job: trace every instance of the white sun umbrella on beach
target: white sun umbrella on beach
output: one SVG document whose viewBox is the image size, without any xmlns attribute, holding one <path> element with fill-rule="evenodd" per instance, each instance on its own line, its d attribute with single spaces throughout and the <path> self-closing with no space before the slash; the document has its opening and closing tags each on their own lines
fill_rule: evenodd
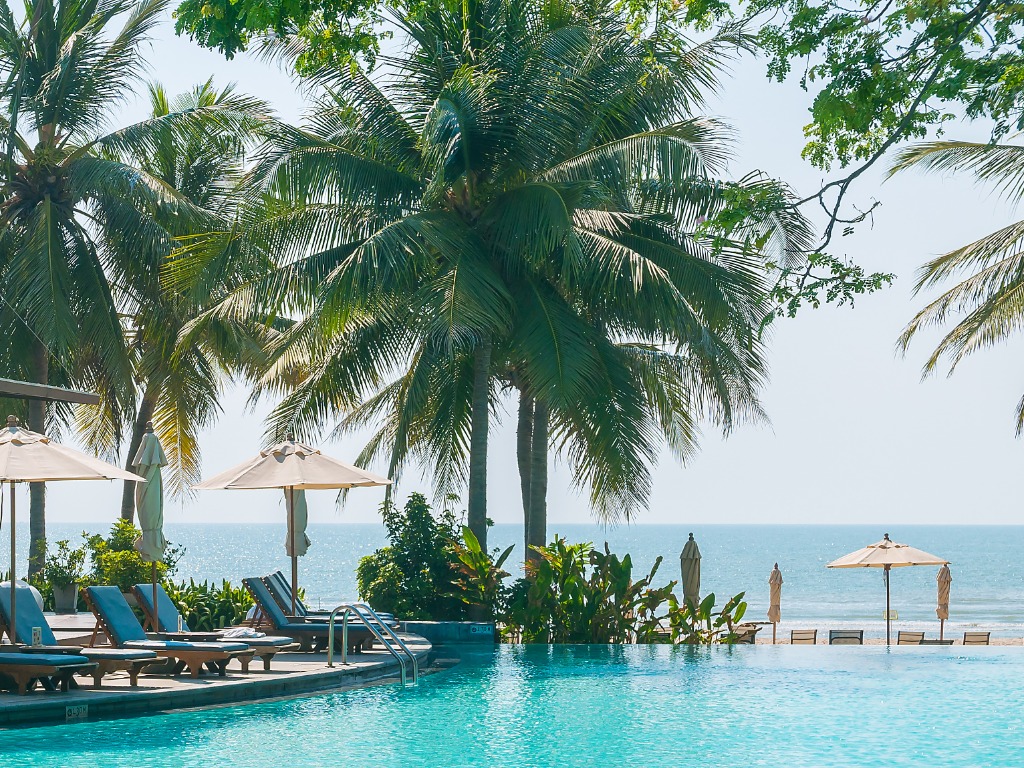
<svg viewBox="0 0 1024 768">
<path fill-rule="evenodd" d="M 936 614 L 940 621 L 940 640 L 944 640 L 944 623 L 949 617 L 949 600 L 952 577 L 948 565 L 943 565 L 936 574 L 937 588 L 937 601 Z"/>
<path fill-rule="evenodd" d="M 131 480 L 145 484 L 144 478 L 103 461 L 54 442 L 44 435 L 20 427 L 15 416 L 9 416 L 6 429 L 0 430 L 0 482 L 10 482 L 10 527 L 11 533 L 10 550 L 11 568 L 10 601 L 12 621 L 9 630 L 12 642 L 16 641 L 16 585 L 15 570 L 16 556 L 15 533 L 16 529 L 15 484 L 19 482 L 45 482 L 75 480 Z"/>
<path fill-rule="evenodd" d="M 701 554 L 691 531 L 680 556 L 681 576 L 684 601 L 699 602 L 700 586 Z"/>
<path fill-rule="evenodd" d="M 947 565 L 949 561 L 910 546 L 892 541 L 887 532 L 881 541 L 846 555 L 827 564 L 827 568 L 853 568 L 868 567 L 883 568 L 886 591 L 886 608 L 885 612 L 886 628 L 886 644 L 891 644 L 890 575 L 890 569 L 897 567 L 920 566 L 938 566 Z"/>
<path fill-rule="evenodd" d="M 777 624 L 781 621 L 781 600 L 783 580 L 781 572 L 777 562 L 770 574 L 769 580 L 770 594 L 770 602 L 767 615 L 773 626 L 773 645 L 776 641 Z"/>
<path fill-rule="evenodd" d="M 154 432 L 152 422 L 148 422 L 139 449 L 131 463 L 148 482 L 135 485 L 135 503 L 142 535 L 134 544 L 144 562 L 152 562 L 153 616 L 153 631 L 159 631 L 157 588 L 157 563 L 163 559 L 167 544 L 163 531 L 164 516 L 163 512 L 164 506 L 162 468 L 168 463 L 160 441 Z"/>
<path fill-rule="evenodd" d="M 340 489 L 391 485 L 392 481 L 322 454 L 318 449 L 295 441 L 290 434 L 285 441 L 271 448 L 262 451 L 256 456 L 195 486 L 198 490 L 227 489 L 239 490 L 256 489 L 284 489 L 288 519 L 288 535 L 285 549 L 291 559 L 292 583 L 291 608 L 294 615 L 297 602 L 297 558 L 305 553 L 310 543 L 305 534 L 305 490 Z"/>
</svg>

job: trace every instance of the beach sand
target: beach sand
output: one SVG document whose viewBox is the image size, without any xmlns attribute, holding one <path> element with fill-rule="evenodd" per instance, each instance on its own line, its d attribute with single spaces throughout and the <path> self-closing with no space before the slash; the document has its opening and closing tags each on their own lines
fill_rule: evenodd
<svg viewBox="0 0 1024 768">
<path fill-rule="evenodd" d="M 1011 637 L 992 637 L 989 643 L 994 646 L 1024 646 L 1024 639 Z M 770 630 L 766 638 L 763 632 L 759 633 L 756 640 L 757 644 L 768 645 L 772 644 Z M 864 642 L 865 645 L 885 645 L 884 638 L 867 638 Z M 817 645 L 828 645 L 828 634 L 827 631 L 823 633 L 819 632 Z M 783 645 L 789 644 L 789 636 L 784 638 L 780 636 L 776 644 Z M 958 637 L 953 646 L 958 646 L 962 644 L 962 640 Z M 895 646 L 895 635 L 892 642 Z"/>
</svg>

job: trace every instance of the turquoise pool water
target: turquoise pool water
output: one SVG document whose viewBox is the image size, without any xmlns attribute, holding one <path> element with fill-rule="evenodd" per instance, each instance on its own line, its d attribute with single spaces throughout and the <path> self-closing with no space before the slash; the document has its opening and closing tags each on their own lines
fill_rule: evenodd
<svg viewBox="0 0 1024 768">
<path fill-rule="evenodd" d="M 631 766 L 1014 766 L 1024 761 L 1024 730 L 1020 715 L 1024 701 L 1024 648 L 749 647 L 702 649 L 659 647 L 501 647 L 496 653 L 470 657 L 451 670 L 425 678 L 416 690 L 387 686 L 274 703 L 0 733 L 0 763 L 4 766 L 100 766 L 233 768 L 237 766 L 513 766 L 517 768 Z"/>
</svg>

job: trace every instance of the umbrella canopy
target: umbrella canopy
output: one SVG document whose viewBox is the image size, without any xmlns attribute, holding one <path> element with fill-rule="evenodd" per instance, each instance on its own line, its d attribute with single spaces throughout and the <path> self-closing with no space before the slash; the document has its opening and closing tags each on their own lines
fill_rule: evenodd
<svg viewBox="0 0 1024 768">
<path fill-rule="evenodd" d="M 15 416 L 9 416 L 6 429 L 0 430 L 0 482 L 9 482 L 11 486 L 11 509 L 10 516 L 11 534 L 10 551 L 11 567 L 10 600 L 12 619 L 16 618 L 16 593 L 14 576 L 16 564 L 16 515 L 14 486 L 16 482 L 44 482 L 74 480 L 105 480 L 122 479 L 145 483 L 145 478 L 80 452 L 55 443 L 45 436 L 20 427 Z M 17 642 L 15 624 L 13 620 L 9 631 L 11 642 Z"/>
<path fill-rule="evenodd" d="M 198 490 L 227 489 L 285 489 L 288 509 L 288 533 L 286 544 L 292 567 L 292 614 L 296 612 L 297 594 L 297 557 L 304 554 L 310 543 L 305 534 L 306 508 L 304 494 L 300 496 L 297 492 L 312 489 L 341 489 L 390 485 L 392 481 L 322 454 L 318 449 L 295 441 L 290 434 L 286 441 L 262 451 L 256 456 L 195 486 Z"/>
<path fill-rule="evenodd" d="M 284 442 L 262 451 L 258 455 L 195 486 L 198 490 L 225 489 L 271 489 L 275 488 L 314 489 L 337 489 L 391 485 L 390 480 L 324 455 L 318 449 L 296 442 L 290 438 Z"/>
<path fill-rule="evenodd" d="M 681 575 L 684 601 L 699 602 L 701 554 L 691 531 L 680 556 Z"/>
<path fill-rule="evenodd" d="M 890 568 L 914 566 L 946 565 L 949 561 L 910 546 L 892 541 L 887 532 L 881 541 L 846 555 L 827 564 L 827 568 L 848 568 L 871 567 L 883 568 L 886 588 L 886 642 L 890 645 L 891 635 L 890 587 L 889 576 Z"/>
<path fill-rule="evenodd" d="M 767 615 L 770 621 L 774 624 L 781 622 L 781 600 L 783 580 L 782 575 L 777 562 L 770 574 L 769 580 L 770 594 L 770 603 Z"/>
<path fill-rule="evenodd" d="M 937 601 L 936 614 L 940 621 L 940 638 L 941 640 L 944 621 L 949 619 L 949 602 L 950 590 L 952 579 L 948 565 L 943 565 L 936 574 L 937 586 Z"/>
<path fill-rule="evenodd" d="M 135 542 L 135 548 L 140 554 L 145 562 L 158 562 L 163 558 L 167 543 L 163 531 L 163 512 L 164 504 L 162 478 L 162 468 L 168 463 L 160 442 L 153 430 L 152 423 L 149 423 L 137 453 L 132 464 L 147 481 L 136 486 L 135 495 L 136 508 L 140 525 L 142 529 L 142 537 Z"/>
</svg>

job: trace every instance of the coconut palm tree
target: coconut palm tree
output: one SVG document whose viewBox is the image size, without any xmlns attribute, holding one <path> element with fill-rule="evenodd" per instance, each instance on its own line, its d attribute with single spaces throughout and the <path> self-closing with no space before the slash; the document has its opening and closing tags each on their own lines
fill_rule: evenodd
<svg viewBox="0 0 1024 768">
<path fill-rule="evenodd" d="M 919 271 L 915 292 L 936 287 L 953 280 L 958 281 L 918 312 L 899 337 L 899 347 L 905 352 L 916 335 L 925 328 L 948 326 L 952 314 L 960 318 L 948 330 L 925 362 L 924 373 L 930 375 L 947 359 L 950 373 L 969 355 L 1002 342 L 1024 326 L 1024 221 L 1018 221 L 947 253 L 925 264 Z M 941 141 L 921 144 L 907 148 L 896 158 L 890 174 L 912 169 L 928 172 L 954 172 L 972 174 L 977 181 L 992 185 L 1009 200 L 1018 201 L 1024 198 L 1024 146 L 1017 144 L 983 144 L 955 141 Z M 1024 400 L 1023 396 L 1017 406 L 1017 434 L 1024 432 Z"/>
<path fill-rule="evenodd" d="M 129 440 L 125 463 L 130 464 L 138 450 L 148 422 L 152 421 L 170 459 L 169 490 L 180 495 L 200 479 L 199 430 L 210 425 L 217 414 L 224 381 L 239 373 L 257 371 L 272 333 L 259 318 L 250 323 L 207 323 L 183 337 L 187 325 L 229 292 L 239 275 L 221 274 L 215 283 L 208 274 L 197 280 L 171 279 L 162 267 L 170 255 L 163 243 L 156 251 L 144 253 L 133 243 L 116 242 L 110 256 L 115 272 L 124 277 L 123 290 L 133 297 L 130 313 L 122 312 L 139 397 L 133 418 L 126 425 L 111 424 L 89 412 L 80 427 L 93 449 L 110 451 L 109 439 L 127 426 Z M 169 188 L 210 217 L 203 227 L 216 223 L 216 231 L 228 229 L 238 219 L 236 187 L 242 176 L 245 151 L 256 143 L 270 119 L 270 108 L 263 101 L 237 93 L 233 86 L 218 90 L 210 80 L 172 99 L 159 84 L 150 84 L 151 120 L 162 121 L 173 115 L 231 116 L 232 120 L 207 120 L 206 131 L 157 130 L 149 143 L 111 154 Z M 187 221 L 156 215 L 157 222 L 187 250 L 190 242 L 209 233 L 193 231 Z M 130 521 L 134 515 L 134 481 L 125 481 L 121 516 Z"/>
<path fill-rule="evenodd" d="M 32 379 L 46 384 L 55 371 L 65 381 L 102 392 L 109 423 L 118 426 L 134 408 L 133 365 L 120 318 L 139 299 L 127 289 L 131 281 L 110 257 L 126 242 L 140 253 L 172 252 L 173 240 L 156 218 L 170 216 L 200 232 L 211 219 L 160 180 L 118 158 L 150 148 L 165 131 L 196 133 L 209 126 L 210 115 L 174 114 L 110 132 L 106 130 L 115 108 L 130 94 L 145 70 L 140 48 L 166 9 L 165 0 L 88 0 L 84 1 L 28 0 L 20 22 L 7 3 L 0 4 L 0 94 L 5 117 L 0 123 L 4 138 L 0 147 L 0 269 L 7 294 L 4 334 L 26 329 L 31 340 L 23 355 Z M 44 489 L 40 483 L 32 486 L 30 572 L 39 569 L 45 547 Z M 29 427 L 43 431 L 47 415 L 42 403 L 29 405 Z M 218 123 L 235 119 L 227 112 L 214 118 Z"/>
<path fill-rule="evenodd" d="M 486 547 L 485 471 L 488 427 L 503 382 L 524 389 L 535 404 L 532 415 L 539 465 L 550 438 L 565 453 L 602 516 L 631 515 L 645 503 L 658 434 L 688 446 L 696 420 L 709 413 L 754 412 L 763 363 L 756 331 L 764 317 L 765 270 L 759 249 L 698 236 L 702 220 L 721 208 L 725 134 L 717 122 L 692 115 L 703 87 L 713 84 L 715 65 L 745 40 L 730 31 L 697 46 L 684 46 L 667 28 L 640 40 L 626 30 L 609 3 L 580 11 L 570 4 L 494 2 L 444 4 L 400 20 L 411 43 L 408 53 L 388 62 L 390 75 L 372 80 L 359 72 L 325 72 L 316 79 L 326 90 L 302 131 L 283 131 L 268 145 L 250 180 L 268 208 L 245 234 L 289 256 L 283 268 L 232 296 L 216 313 L 245 313 L 259 300 L 281 313 L 314 302 L 280 347 L 261 387 L 287 395 L 271 419 L 271 430 L 312 431 L 339 417 L 341 430 L 375 422 L 380 427 L 361 458 L 386 457 L 393 476 L 411 459 L 429 467 L 439 493 L 468 488 L 468 524 Z"/>
</svg>

